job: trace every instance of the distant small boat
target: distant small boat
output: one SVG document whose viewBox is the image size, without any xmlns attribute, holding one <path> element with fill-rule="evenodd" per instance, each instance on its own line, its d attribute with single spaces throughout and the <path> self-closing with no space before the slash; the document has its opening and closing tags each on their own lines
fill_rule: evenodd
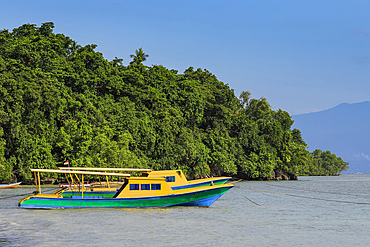
<svg viewBox="0 0 370 247">
<path fill-rule="evenodd" d="M 21 183 L 22 182 L 18 182 L 16 183 L 4 184 L 0 184 L 0 189 L 10 188 L 14 188 L 18 187 Z"/>
</svg>

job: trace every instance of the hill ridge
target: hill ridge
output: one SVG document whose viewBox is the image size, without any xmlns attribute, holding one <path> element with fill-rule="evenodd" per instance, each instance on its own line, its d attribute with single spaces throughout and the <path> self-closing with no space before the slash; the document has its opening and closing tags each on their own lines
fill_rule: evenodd
<svg viewBox="0 0 370 247">
<path fill-rule="evenodd" d="M 370 159 L 366 157 L 370 157 L 370 128 L 367 126 L 370 121 L 370 101 L 365 101 L 354 103 L 342 103 L 334 107 L 322 111 L 295 115 L 291 116 L 294 121 L 293 128 L 301 129 L 302 137 L 309 147 L 310 152 L 316 149 L 328 150 L 343 158 L 343 160 L 350 163 L 347 173 L 355 173 L 359 172 L 370 173 Z"/>
</svg>

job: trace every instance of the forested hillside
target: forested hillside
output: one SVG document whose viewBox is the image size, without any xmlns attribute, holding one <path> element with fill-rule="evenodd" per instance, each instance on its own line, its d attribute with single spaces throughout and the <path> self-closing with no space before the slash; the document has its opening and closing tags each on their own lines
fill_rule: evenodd
<svg viewBox="0 0 370 247">
<path fill-rule="evenodd" d="M 142 63 L 148 57 L 142 49 L 137 50 L 129 64 L 124 67 L 122 59 L 106 60 L 101 53 L 95 51 L 96 45 L 80 46 L 68 36 L 53 33 L 54 24 L 50 22 L 40 25 L 26 24 L 12 30 L 0 30 L 0 181 L 13 177 L 24 182 L 33 178 L 28 168 L 55 168 L 68 159 L 72 166 L 123 167 L 162 169 L 182 169 L 189 178 L 219 175 L 236 175 L 243 178 L 256 179 L 270 178 L 273 173 L 278 170 L 299 175 L 332 175 L 347 169 L 348 164 L 333 154 L 319 150 L 314 153 L 309 153 L 298 129 L 291 129 L 293 122 L 289 114 L 283 110 L 273 111 L 265 98 L 252 99 L 248 91 L 243 92 L 239 99 L 234 95 L 234 91 L 207 70 L 188 68 L 183 73 L 160 66 L 146 66 Z"/>
</svg>

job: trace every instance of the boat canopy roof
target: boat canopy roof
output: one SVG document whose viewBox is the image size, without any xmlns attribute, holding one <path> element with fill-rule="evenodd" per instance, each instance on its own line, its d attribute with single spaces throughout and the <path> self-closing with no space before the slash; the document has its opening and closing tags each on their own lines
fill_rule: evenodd
<svg viewBox="0 0 370 247">
<path fill-rule="evenodd" d="M 44 169 L 30 169 L 31 172 L 35 172 L 54 173 L 60 173 L 67 174 L 65 173 L 72 174 L 90 175 L 105 176 L 111 176 L 126 177 L 130 177 L 131 175 L 132 174 L 114 173 L 98 172 L 84 171 L 80 171 L 62 170 Z"/>
<path fill-rule="evenodd" d="M 63 170 L 72 170 L 89 171 L 131 171 L 146 172 L 150 172 L 153 170 L 149 169 L 145 169 L 129 168 L 111 168 L 89 167 L 58 167 L 58 169 Z"/>
</svg>

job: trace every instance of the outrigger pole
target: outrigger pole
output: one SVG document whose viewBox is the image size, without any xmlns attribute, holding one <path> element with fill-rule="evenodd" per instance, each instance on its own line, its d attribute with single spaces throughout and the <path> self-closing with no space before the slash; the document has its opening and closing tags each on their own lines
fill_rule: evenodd
<svg viewBox="0 0 370 247">
<path fill-rule="evenodd" d="M 97 168 L 91 167 L 58 167 L 59 170 L 72 170 L 89 171 L 131 171 L 146 172 L 150 172 L 153 170 L 149 169 L 145 169 L 127 168 L 105 168 L 95 167 Z"/>
</svg>

